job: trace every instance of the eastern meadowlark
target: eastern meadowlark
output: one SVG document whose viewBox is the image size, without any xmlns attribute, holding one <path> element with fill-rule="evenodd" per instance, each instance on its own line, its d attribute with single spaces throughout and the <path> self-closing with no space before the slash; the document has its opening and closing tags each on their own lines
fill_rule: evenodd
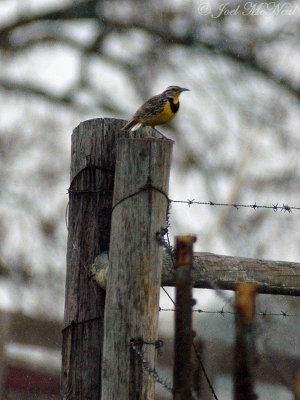
<svg viewBox="0 0 300 400">
<path fill-rule="evenodd" d="M 160 94 L 154 96 L 147 100 L 136 112 L 132 118 L 121 130 L 129 130 L 134 131 L 138 129 L 143 126 L 152 126 L 155 130 L 155 126 L 164 124 L 172 120 L 176 115 L 179 109 L 179 97 L 181 93 L 185 91 L 189 91 L 189 89 L 178 87 L 180 86 L 170 86 Z"/>
</svg>

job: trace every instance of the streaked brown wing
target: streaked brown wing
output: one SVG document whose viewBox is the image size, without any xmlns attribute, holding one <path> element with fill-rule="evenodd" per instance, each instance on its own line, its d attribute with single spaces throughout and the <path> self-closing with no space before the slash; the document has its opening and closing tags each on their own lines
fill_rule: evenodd
<svg viewBox="0 0 300 400">
<path fill-rule="evenodd" d="M 164 104 L 166 103 L 167 99 L 161 96 L 161 94 L 152 97 L 143 104 L 135 113 L 133 118 L 141 122 L 146 122 L 151 116 L 156 115 L 163 111 Z"/>
</svg>

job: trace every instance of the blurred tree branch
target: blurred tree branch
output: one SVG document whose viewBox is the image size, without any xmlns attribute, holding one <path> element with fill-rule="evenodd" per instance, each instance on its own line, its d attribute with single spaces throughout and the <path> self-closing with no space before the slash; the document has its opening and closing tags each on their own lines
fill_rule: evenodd
<svg viewBox="0 0 300 400">
<path fill-rule="evenodd" d="M 187 49 L 205 52 L 225 59 L 239 66 L 243 66 L 254 73 L 259 75 L 279 86 L 295 97 L 299 102 L 300 98 L 300 87 L 296 85 L 289 79 L 281 75 L 276 68 L 268 64 L 264 58 L 258 56 L 255 48 L 276 40 L 282 33 L 283 28 L 272 34 L 268 32 L 255 34 L 255 27 L 250 41 L 238 36 L 233 38 L 224 33 L 224 27 L 227 19 L 223 14 L 214 22 L 218 32 L 210 36 L 205 33 L 205 26 L 209 27 L 209 16 L 204 20 L 200 20 L 190 12 L 169 12 L 161 10 L 158 19 L 154 9 L 149 22 L 146 22 L 142 15 L 138 19 L 136 14 L 123 19 L 105 11 L 106 3 L 102 1 L 89 0 L 74 3 L 70 6 L 64 7 L 60 9 L 18 18 L 0 29 L 0 47 L 5 54 L 23 51 L 33 46 L 52 43 L 63 44 L 76 49 L 84 56 L 93 55 L 103 57 L 111 63 L 120 63 L 130 72 L 133 66 L 129 62 L 125 62 L 120 59 L 107 55 L 103 47 L 103 42 L 112 32 L 121 34 L 135 30 L 144 32 L 150 37 L 154 44 L 168 48 L 180 45 Z M 63 24 L 72 21 L 85 21 L 94 21 L 98 26 L 99 32 L 92 44 L 85 45 L 74 39 L 60 33 L 57 24 Z M 56 98 L 38 88 L 33 88 L 25 84 L 18 85 L 18 90 L 35 95 L 43 95 L 46 99 L 72 105 L 73 101 L 71 97 L 66 96 Z M 175 32 L 172 24 L 175 17 L 184 19 L 188 19 L 188 27 L 183 33 Z M 1 79 L 0 86 L 6 89 L 13 83 Z M 22 34 L 16 34 L 21 28 Z M 128 2 L 134 7 L 135 2 Z M 34 34 L 31 32 L 38 32 L 38 36 Z"/>
</svg>

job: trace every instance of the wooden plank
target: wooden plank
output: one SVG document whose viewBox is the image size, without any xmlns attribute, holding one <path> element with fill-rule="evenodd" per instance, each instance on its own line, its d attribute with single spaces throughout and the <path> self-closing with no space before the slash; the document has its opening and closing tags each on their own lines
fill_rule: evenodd
<svg viewBox="0 0 300 400">
<path fill-rule="evenodd" d="M 119 141 L 114 194 L 114 206 L 110 246 L 110 265 L 107 283 L 105 313 L 105 333 L 103 353 L 102 388 L 102 400 L 154 399 L 154 379 L 143 367 L 140 356 L 144 357 L 150 368 L 154 368 L 155 344 L 157 337 L 159 294 L 161 281 L 162 249 L 156 239 L 156 234 L 165 224 L 168 201 L 163 192 L 167 195 L 172 146 L 173 142 L 168 140 L 159 140 L 151 139 L 123 139 Z M 131 344 L 134 339 L 134 348 Z M 133 349 L 138 349 L 138 353 Z"/>
<path fill-rule="evenodd" d="M 69 210 L 65 307 L 62 353 L 62 369 L 61 382 L 62 398 L 84 400 L 91 399 L 95 400 L 100 399 L 100 381 L 102 357 L 103 327 L 105 292 L 91 281 L 87 266 L 92 263 L 96 256 L 104 251 L 108 251 L 109 245 L 114 179 L 116 144 L 118 138 L 131 135 L 121 130 L 126 121 L 106 118 L 86 121 L 80 124 L 74 131 L 72 135 L 71 162 L 69 201 Z M 135 133 L 137 137 L 158 134 L 151 129 L 144 129 Z"/>
<path fill-rule="evenodd" d="M 280 261 L 275 261 L 238 257 L 219 255 L 211 253 L 199 252 L 194 252 L 192 276 L 195 288 L 212 288 L 211 282 L 222 290 L 235 290 L 239 283 L 257 283 L 258 293 L 300 296 L 300 263 Z M 91 273 L 100 286 L 105 288 L 106 280 L 106 269 L 108 265 L 108 257 L 105 253 L 96 259 L 91 267 Z M 175 286 L 175 280 L 173 264 L 169 254 L 165 252 L 163 256 L 162 283 L 163 286 Z"/>
</svg>

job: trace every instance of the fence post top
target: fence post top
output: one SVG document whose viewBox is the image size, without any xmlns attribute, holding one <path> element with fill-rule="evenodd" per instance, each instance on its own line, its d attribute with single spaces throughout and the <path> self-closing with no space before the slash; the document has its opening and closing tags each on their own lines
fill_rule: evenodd
<svg viewBox="0 0 300 400">
<path fill-rule="evenodd" d="M 196 235 L 177 235 L 176 237 L 175 235 L 176 243 L 181 242 L 185 244 L 195 243 L 197 239 Z"/>
</svg>

